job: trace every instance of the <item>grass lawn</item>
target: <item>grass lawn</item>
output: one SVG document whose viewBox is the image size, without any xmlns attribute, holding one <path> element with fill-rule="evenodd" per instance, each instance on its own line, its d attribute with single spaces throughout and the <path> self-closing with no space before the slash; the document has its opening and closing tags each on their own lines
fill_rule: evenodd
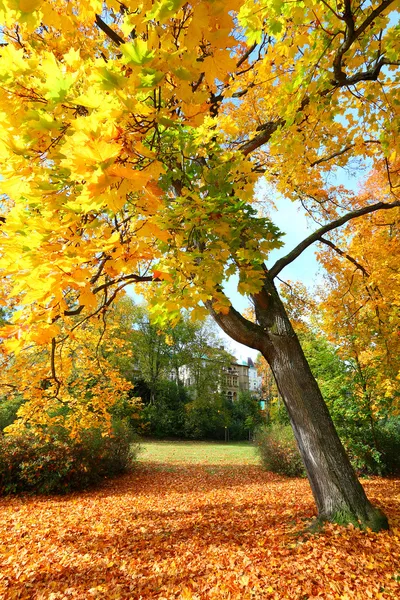
<svg viewBox="0 0 400 600">
<path fill-rule="evenodd" d="M 255 446 L 247 442 L 227 442 L 229 443 L 178 441 L 149 441 L 145 440 L 140 443 L 141 451 L 139 455 L 139 461 L 143 463 L 151 462 L 156 463 L 161 463 L 165 465 L 180 463 L 214 465 L 255 464 L 259 463 L 258 455 Z"/>
</svg>

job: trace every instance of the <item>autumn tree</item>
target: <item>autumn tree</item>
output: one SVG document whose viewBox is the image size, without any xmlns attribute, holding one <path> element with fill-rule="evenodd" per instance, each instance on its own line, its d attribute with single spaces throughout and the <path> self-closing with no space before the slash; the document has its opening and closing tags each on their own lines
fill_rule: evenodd
<svg viewBox="0 0 400 600">
<path fill-rule="evenodd" d="M 320 252 L 320 258 L 327 271 L 324 288 L 321 292 L 322 298 L 320 324 L 336 347 L 342 359 L 346 361 L 351 372 L 359 421 L 369 423 L 376 451 L 381 450 L 376 434 L 376 428 L 389 417 L 398 414 L 400 393 L 400 316 L 399 307 L 400 281 L 398 261 L 394 261 L 390 258 L 400 256 L 400 215 L 398 207 L 389 214 L 376 212 L 364 219 L 349 222 L 345 229 L 326 242 Z M 385 172 L 375 170 L 359 194 L 381 198 L 385 189 Z"/>
<path fill-rule="evenodd" d="M 275 286 L 276 277 L 306 248 L 347 222 L 379 210 L 388 213 L 400 202 L 394 194 L 397 183 L 393 167 L 397 145 L 399 92 L 394 0 L 328 2 L 315 0 L 294 3 L 272 0 L 199 1 L 168 0 L 135 2 L 88 0 L 5 0 L 0 16 L 3 27 L 0 69 L 2 92 L 0 145 L 2 208 L 1 272 L 5 284 L 14 279 L 6 299 L 20 308 L 5 331 L 7 351 L 17 353 L 33 343 L 54 348 L 50 355 L 53 384 L 46 391 L 49 396 L 58 392 L 54 355 L 73 315 L 82 321 L 103 312 L 129 283 L 153 282 L 147 293 L 157 310 L 178 321 L 180 308 L 191 308 L 195 319 L 207 311 L 233 339 L 259 350 L 268 361 L 288 411 L 322 520 L 354 521 L 377 530 L 388 525 L 386 519 L 369 502 L 350 465 Z M 266 266 L 270 250 L 280 246 L 280 232 L 253 202 L 254 187 L 261 175 L 279 192 L 302 204 L 319 223 L 314 233 L 272 265 Z M 367 159 L 374 164 L 385 162 L 387 175 L 383 199 L 358 199 L 334 178 L 341 168 Z M 233 273 L 239 276 L 238 291 L 253 298 L 257 323 L 252 323 L 235 310 L 224 293 L 224 283 Z"/>
</svg>

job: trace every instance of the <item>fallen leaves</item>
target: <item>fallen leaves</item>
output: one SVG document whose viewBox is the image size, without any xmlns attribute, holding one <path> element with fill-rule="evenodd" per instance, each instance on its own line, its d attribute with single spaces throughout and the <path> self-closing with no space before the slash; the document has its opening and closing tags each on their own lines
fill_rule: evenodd
<svg viewBox="0 0 400 600">
<path fill-rule="evenodd" d="M 151 598 L 192 600 L 213 599 L 359 599 L 397 599 L 400 594 L 400 481 L 375 479 L 366 483 L 367 493 L 374 502 L 381 504 L 391 520 L 392 531 L 377 534 L 328 525 L 320 535 L 310 536 L 302 533 L 314 511 L 310 490 L 305 480 L 281 478 L 251 465 L 171 465 L 167 468 L 155 463 L 139 466 L 135 473 L 105 483 L 103 487 L 94 491 L 61 497 L 35 498 L 25 497 L 2 499 L 0 505 L 2 514 L 0 552 L 0 597 L 7 600 L 22 599 L 49 600 L 98 598 L 136 600 Z"/>
</svg>

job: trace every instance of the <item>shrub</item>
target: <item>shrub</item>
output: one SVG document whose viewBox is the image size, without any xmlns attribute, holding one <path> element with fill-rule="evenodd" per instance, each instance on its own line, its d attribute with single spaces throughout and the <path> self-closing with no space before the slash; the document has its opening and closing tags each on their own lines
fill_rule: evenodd
<svg viewBox="0 0 400 600">
<path fill-rule="evenodd" d="M 185 406 L 189 399 L 187 392 L 182 386 L 177 386 L 175 382 L 167 381 L 161 381 L 157 386 L 155 404 L 148 404 L 144 406 L 141 412 L 141 422 L 145 428 L 146 435 L 159 438 L 172 437 L 184 437 Z"/>
<path fill-rule="evenodd" d="M 256 434 L 256 443 L 260 456 L 263 467 L 267 470 L 280 474 L 290 476 L 304 476 L 305 473 L 303 464 L 291 427 L 284 425 L 274 425 L 262 428 Z"/>
<path fill-rule="evenodd" d="M 376 439 L 380 454 L 381 454 L 380 460 L 381 460 L 383 474 L 391 474 L 395 475 L 400 473 L 400 420 L 398 417 L 389 419 L 386 422 L 379 425 L 376 432 Z"/>
<path fill-rule="evenodd" d="M 346 426 L 338 428 L 339 434 L 354 467 L 357 472 L 363 474 L 394 475 L 400 472 L 400 419 L 392 417 L 388 419 L 375 422 L 373 427 L 368 423 L 363 423 L 356 426 L 350 422 Z"/>
<path fill-rule="evenodd" d="M 72 439 L 63 431 L 50 432 L 45 439 L 29 432 L 19 436 L 0 436 L 0 493 L 7 494 L 26 492 L 43 494 L 58 493 L 65 493 L 75 489 L 82 489 L 96 483 L 106 476 L 113 476 L 126 471 L 130 468 L 138 450 L 138 445 L 133 444 L 132 432 L 124 422 L 115 422 L 112 433 L 104 437 L 99 429 L 86 430 L 79 441 Z"/>
<path fill-rule="evenodd" d="M 5 396 L 0 396 L 0 432 L 6 427 L 14 422 L 17 412 L 20 407 L 25 401 L 22 396 L 16 395 L 12 395 L 8 396 L 4 395 Z"/>
</svg>

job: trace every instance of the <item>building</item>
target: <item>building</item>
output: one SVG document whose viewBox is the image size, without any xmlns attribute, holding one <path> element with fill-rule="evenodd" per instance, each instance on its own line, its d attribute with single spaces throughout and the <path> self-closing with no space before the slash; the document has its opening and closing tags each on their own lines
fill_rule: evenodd
<svg viewBox="0 0 400 600">
<path fill-rule="evenodd" d="M 260 398 L 262 397 L 262 376 L 259 375 L 252 359 L 250 357 L 246 360 L 249 367 L 249 390 L 251 394 Z"/>
<path fill-rule="evenodd" d="M 240 391 L 249 392 L 249 366 L 246 364 L 233 361 L 229 367 L 225 367 L 223 370 L 222 386 L 226 392 L 228 399 L 235 401 L 238 397 Z"/>
<path fill-rule="evenodd" d="M 225 391 L 228 398 L 234 402 L 238 397 L 240 392 L 250 392 L 254 396 L 261 397 L 261 388 L 262 378 L 258 374 L 254 364 L 250 357 L 245 361 L 236 361 L 232 355 L 232 362 L 227 366 L 226 365 L 220 367 L 220 376 L 216 377 L 214 372 L 215 387 L 215 391 Z M 194 387 L 198 381 L 198 377 L 196 371 L 196 367 L 192 365 L 185 365 L 179 368 L 179 376 L 180 380 L 185 387 Z M 209 362 L 209 359 L 203 359 L 203 362 Z"/>
</svg>

